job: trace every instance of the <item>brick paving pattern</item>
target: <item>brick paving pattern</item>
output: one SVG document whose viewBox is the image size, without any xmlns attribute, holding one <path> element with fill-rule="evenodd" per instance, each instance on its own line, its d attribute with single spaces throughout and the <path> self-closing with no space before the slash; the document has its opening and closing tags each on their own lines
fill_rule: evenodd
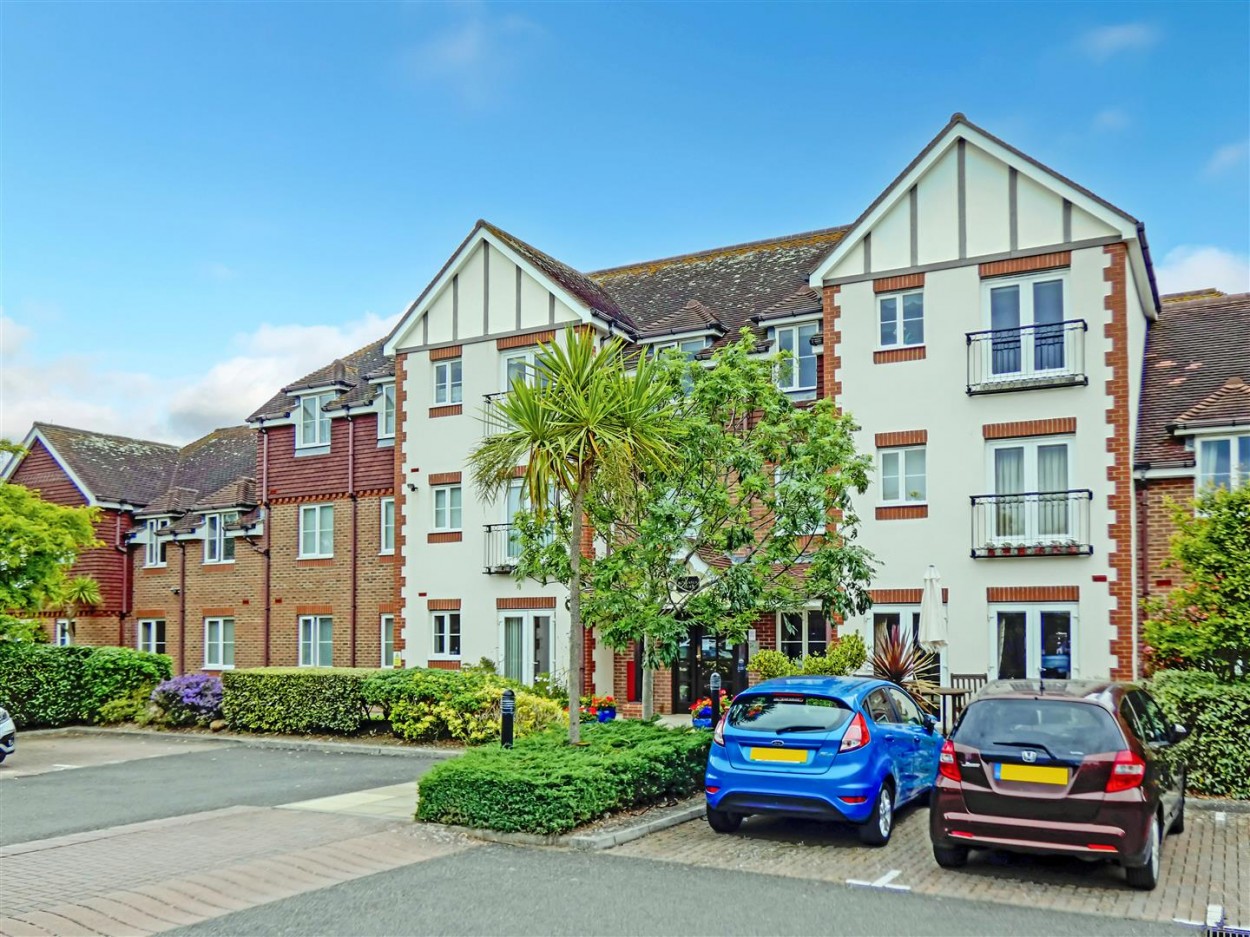
<svg viewBox="0 0 1250 937">
<path fill-rule="evenodd" d="M 747 820 L 736 835 L 715 834 L 702 819 L 686 823 L 613 849 L 613 853 L 663 861 L 842 883 L 849 879 L 871 882 L 899 869 L 891 884 L 909 887 L 915 893 L 1121 917 L 1127 919 L 1204 921 L 1209 904 L 1223 905 L 1228 924 L 1250 928 L 1250 814 L 1229 813 L 1219 820 L 1213 811 L 1188 809 L 1185 832 L 1164 840 L 1160 885 L 1152 892 L 1135 891 L 1125 884 L 1122 870 L 1107 863 L 1092 864 L 1075 860 L 974 852 L 965 870 L 943 870 L 933 861 L 928 831 L 928 808 L 906 808 L 899 814 L 891 844 L 881 849 L 862 846 L 851 828 L 830 824 L 758 817 Z"/>
<path fill-rule="evenodd" d="M 270 808 L 236 807 L 0 848 L 0 935 L 40 937 L 47 935 L 130 935 L 155 933 L 379 872 L 471 848 L 473 842 L 448 831 L 375 818 Z"/>
</svg>

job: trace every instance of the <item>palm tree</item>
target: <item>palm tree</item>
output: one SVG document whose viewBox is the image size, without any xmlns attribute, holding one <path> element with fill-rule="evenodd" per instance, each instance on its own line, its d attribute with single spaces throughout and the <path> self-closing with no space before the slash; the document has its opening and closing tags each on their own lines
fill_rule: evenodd
<svg viewBox="0 0 1250 937">
<path fill-rule="evenodd" d="M 522 484 L 535 518 L 542 523 L 561 503 L 569 506 L 570 537 L 568 542 L 570 627 L 569 650 L 570 743 L 577 744 L 580 736 L 577 703 L 582 693 L 583 629 L 581 617 L 583 513 L 591 484 L 633 485 L 647 468 L 668 463 L 678 430 L 672 405 L 672 389 L 651 360 L 626 361 L 621 340 L 613 339 L 597 350 L 595 336 L 587 329 L 566 329 L 562 341 L 540 346 L 532 380 L 515 380 L 509 393 L 492 405 L 506 429 L 485 439 L 468 458 L 477 491 L 491 501 L 514 474 L 515 465 L 525 465 Z"/>
<path fill-rule="evenodd" d="M 56 609 L 64 612 L 69 624 L 71 635 L 76 631 L 76 616 L 82 608 L 99 606 L 103 601 L 98 581 L 89 576 L 77 576 L 63 582 L 58 588 L 51 605 Z"/>
</svg>

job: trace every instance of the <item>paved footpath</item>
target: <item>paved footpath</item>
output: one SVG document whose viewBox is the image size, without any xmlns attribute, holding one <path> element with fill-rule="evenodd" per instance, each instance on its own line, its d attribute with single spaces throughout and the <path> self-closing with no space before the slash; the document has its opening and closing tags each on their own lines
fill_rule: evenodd
<svg viewBox="0 0 1250 937">
<path fill-rule="evenodd" d="M 1250 814 L 1191 809 L 1186 815 L 1186 831 L 1165 839 L 1160 884 L 1153 892 L 1136 891 L 1127 887 L 1121 870 L 1107 863 L 1088 864 L 1075 860 L 974 852 L 965 870 L 943 870 L 934 862 L 928 837 L 928 808 L 903 809 L 890 844 L 880 849 L 862 847 L 851 829 L 834 825 L 759 817 L 747 820 L 736 835 L 715 834 L 703 820 L 683 824 L 611 850 L 615 854 L 688 864 L 882 888 L 907 889 L 913 893 L 1009 904 L 1021 907 L 1112 916 L 1123 919 L 1203 922 L 1209 905 L 1222 905 L 1229 924 L 1250 929 Z"/>
<path fill-rule="evenodd" d="M 218 916 L 473 848 L 475 843 L 445 829 L 423 827 L 383 816 L 265 807 L 230 807 L 222 809 L 0 847 L 0 936 L 13 937 L 56 935 L 143 935 L 201 922 Z"/>
</svg>

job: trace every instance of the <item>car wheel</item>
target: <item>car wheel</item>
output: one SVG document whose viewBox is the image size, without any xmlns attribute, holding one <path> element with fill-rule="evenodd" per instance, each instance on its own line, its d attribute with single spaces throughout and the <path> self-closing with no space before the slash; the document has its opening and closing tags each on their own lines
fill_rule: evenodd
<svg viewBox="0 0 1250 937">
<path fill-rule="evenodd" d="M 1170 829 L 1170 834 L 1179 834 L 1184 832 L 1185 826 L 1185 795 L 1182 793 L 1178 810 Z"/>
<path fill-rule="evenodd" d="M 1127 882 L 1131 887 L 1141 890 L 1153 890 L 1158 883 L 1160 866 L 1161 842 L 1161 821 L 1156 818 L 1151 824 L 1148 855 L 1145 864 L 1139 867 L 1125 868 Z"/>
<path fill-rule="evenodd" d="M 882 846 L 889 842 L 893 827 L 893 793 L 889 782 L 883 782 L 868 820 L 858 827 L 859 838 L 865 845 Z"/>
<path fill-rule="evenodd" d="M 2 751 L 0 751 L 0 763 L 3 763 L 6 757 L 6 753 Z"/>
<path fill-rule="evenodd" d="M 727 834 L 736 832 L 740 827 L 743 820 L 742 815 L 714 809 L 708 807 L 707 812 L 708 823 L 715 832 Z"/>
<path fill-rule="evenodd" d="M 969 853 L 969 848 L 961 846 L 942 846 L 935 843 L 932 848 L 935 861 L 943 868 L 959 868 L 966 865 Z"/>
</svg>

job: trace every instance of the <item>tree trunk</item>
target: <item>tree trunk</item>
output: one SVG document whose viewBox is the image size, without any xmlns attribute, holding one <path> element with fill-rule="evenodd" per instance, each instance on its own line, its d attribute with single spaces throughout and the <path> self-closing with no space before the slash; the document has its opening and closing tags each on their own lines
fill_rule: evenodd
<svg viewBox="0 0 1250 937">
<path fill-rule="evenodd" d="M 581 543 L 584 520 L 583 513 L 586 485 L 583 477 L 579 481 L 571 503 L 569 606 L 570 610 L 570 625 L 569 648 L 570 659 L 569 676 L 569 743 L 577 745 L 580 741 L 580 701 L 582 693 L 583 671 L 583 631 L 580 606 L 581 580 Z"/>
<path fill-rule="evenodd" d="M 642 717 L 649 720 L 654 714 L 654 674 L 647 661 L 647 655 L 651 639 L 644 635 L 642 639 L 642 672 L 641 677 Z"/>
</svg>

